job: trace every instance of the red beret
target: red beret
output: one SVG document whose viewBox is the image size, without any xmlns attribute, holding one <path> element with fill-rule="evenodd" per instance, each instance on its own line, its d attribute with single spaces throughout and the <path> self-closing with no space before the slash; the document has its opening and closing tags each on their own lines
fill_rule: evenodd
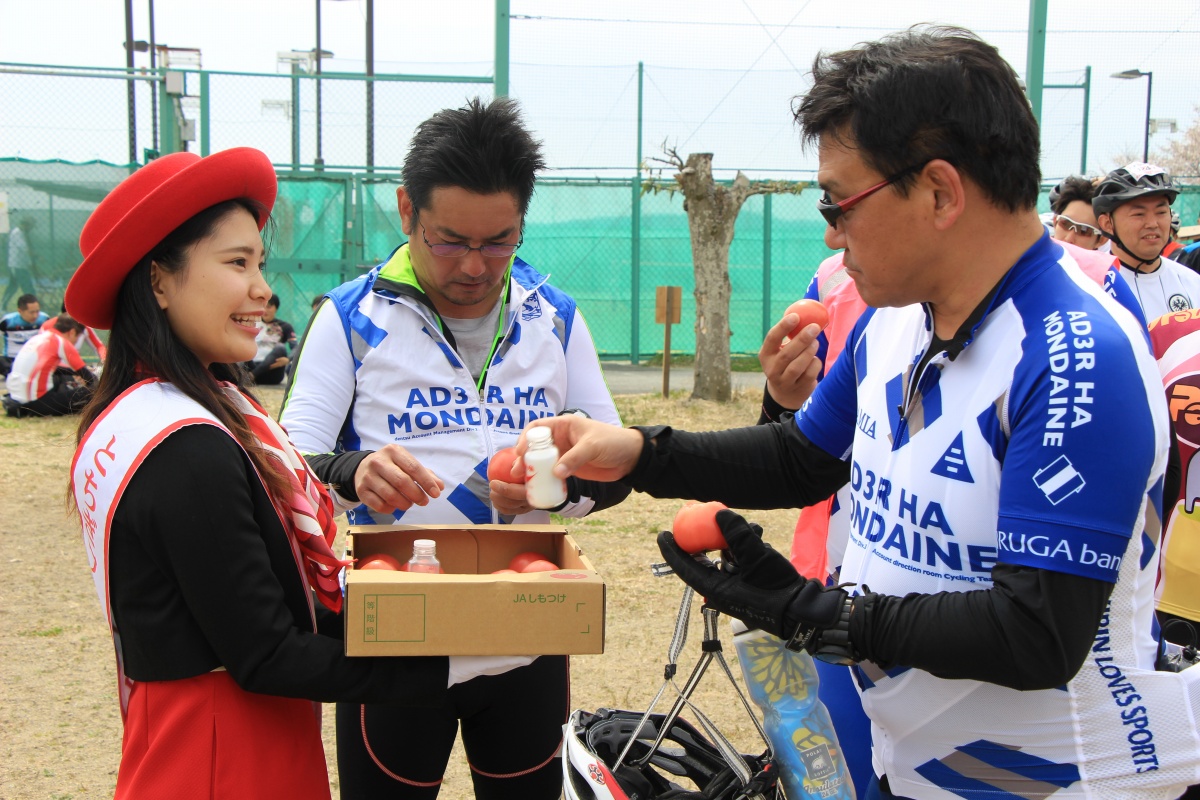
<svg viewBox="0 0 1200 800">
<path fill-rule="evenodd" d="M 265 224 L 276 197 L 277 183 L 274 169 L 265 153 L 252 148 L 233 148 L 204 157 L 188 152 L 170 154 L 150 162 L 116 186 L 94 210 L 80 234 L 80 248 L 84 258 L 70 281 L 63 299 L 68 313 L 81 322 L 94 328 L 111 329 L 119 290 L 127 274 L 168 235 L 193 216 L 219 203 L 244 197 L 262 206 L 258 221 L 260 231 Z"/>
</svg>

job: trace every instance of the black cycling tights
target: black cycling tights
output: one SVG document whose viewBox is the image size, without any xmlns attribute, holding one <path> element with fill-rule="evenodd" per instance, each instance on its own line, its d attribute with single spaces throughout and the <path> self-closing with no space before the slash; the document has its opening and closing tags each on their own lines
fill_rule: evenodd
<svg viewBox="0 0 1200 800">
<path fill-rule="evenodd" d="M 476 799 L 483 800 L 555 800 L 561 794 L 562 770 L 557 757 L 569 708 L 569 664 L 566 656 L 542 656 L 529 665 L 498 676 L 482 676 L 451 688 L 443 708 L 415 709 L 380 704 L 364 705 L 341 703 L 337 704 L 337 756 L 342 800 L 373 800 L 380 798 L 411 800 L 436 799 L 461 718 L 464 747 L 470 764 Z"/>
</svg>

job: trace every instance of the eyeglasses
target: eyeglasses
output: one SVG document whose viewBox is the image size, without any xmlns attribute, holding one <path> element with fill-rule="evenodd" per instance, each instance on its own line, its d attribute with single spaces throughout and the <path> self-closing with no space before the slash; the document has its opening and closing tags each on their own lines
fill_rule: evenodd
<svg viewBox="0 0 1200 800">
<path fill-rule="evenodd" d="M 883 181 L 859 193 L 837 203 L 830 202 L 827 190 L 817 202 L 817 208 L 830 227 L 836 227 L 837 220 L 849 210 L 873 194 L 913 173 L 917 172 L 924 168 L 930 161 L 926 161 L 906 168 Z"/>
<path fill-rule="evenodd" d="M 440 257 L 460 257 L 464 256 L 473 250 L 478 250 L 482 256 L 490 258 L 510 258 L 523 243 L 523 237 L 515 244 L 485 244 L 475 248 L 463 243 L 430 243 L 427 238 L 425 228 L 421 225 L 423 241 L 433 254 Z"/>
<path fill-rule="evenodd" d="M 1056 216 L 1055 220 L 1055 224 L 1068 232 L 1090 237 L 1097 238 L 1103 236 L 1103 232 L 1094 226 L 1078 222 L 1061 214 Z"/>
</svg>

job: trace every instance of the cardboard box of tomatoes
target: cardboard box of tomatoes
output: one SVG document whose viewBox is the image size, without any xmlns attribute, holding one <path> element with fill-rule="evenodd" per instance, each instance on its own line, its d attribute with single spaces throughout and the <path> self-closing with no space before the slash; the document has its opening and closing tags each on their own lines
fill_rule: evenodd
<svg viewBox="0 0 1200 800">
<path fill-rule="evenodd" d="M 563 526 L 465 525 L 453 526 L 397 525 L 393 526 L 351 526 L 348 540 L 356 565 L 346 572 L 345 649 L 348 656 L 598 654 L 604 651 L 606 589 L 604 581 Z M 433 539 L 437 544 L 437 558 L 443 570 L 441 574 L 418 573 L 390 568 L 408 562 L 416 539 Z M 524 566 L 529 572 L 506 571 Z"/>
</svg>

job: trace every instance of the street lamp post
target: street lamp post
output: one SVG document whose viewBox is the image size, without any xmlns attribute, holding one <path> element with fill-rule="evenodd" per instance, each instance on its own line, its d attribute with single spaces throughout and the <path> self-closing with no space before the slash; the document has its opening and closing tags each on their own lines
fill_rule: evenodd
<svg viewBox="0 0 1200 800">
<path fill-rule="evenodd" d="M 1151 122 L 1151 107 L 1153 72 L 1148 70 L 1144 72 L 1137 69 L 1133 69 L 1114 73 L 1110 77 L 1126 80 L 1133 80 L 1145 76 L 1148 80 L 1147 86 L 1143 156 L 1143 161 L 1149 162 L 1148 153 Z"/>
</svg>

